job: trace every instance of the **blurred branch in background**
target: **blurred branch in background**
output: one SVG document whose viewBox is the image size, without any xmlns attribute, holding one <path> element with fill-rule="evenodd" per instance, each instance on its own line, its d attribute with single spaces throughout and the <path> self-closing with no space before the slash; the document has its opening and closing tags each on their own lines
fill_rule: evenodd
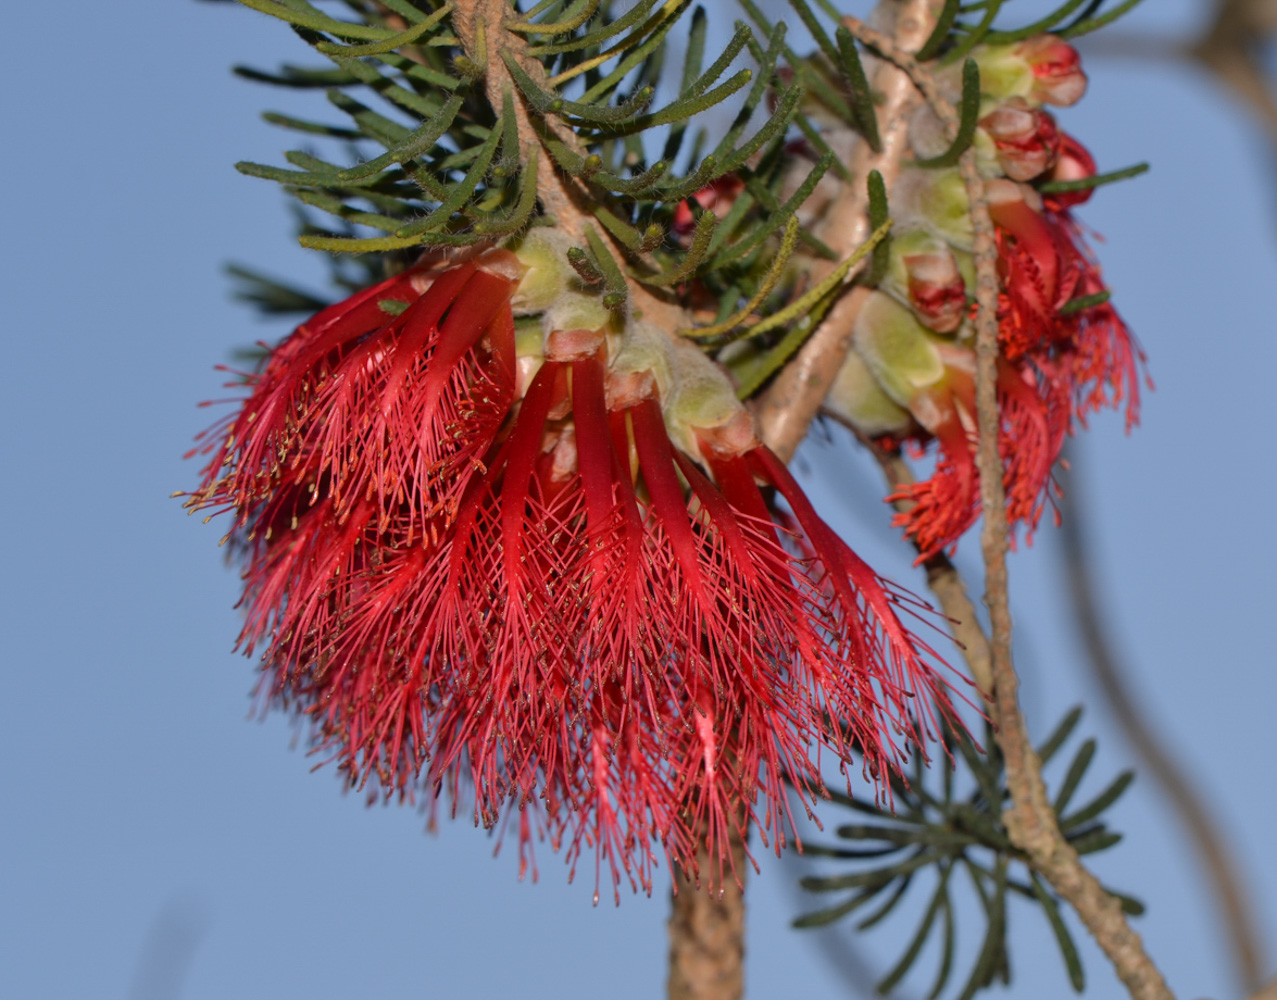
<svg viewBox="0 0 1277 1000">
<path fill-rule="evenodd" d="M 1072 610 L 1090 669 L 1111 709 L 1115 719 L 1143 766 L 1166 796 L 1200 860 L 1219 911 L 1239 986 L 1245 995 L 1256 994 L 1269 971 L 1252 906 L 1233 859 L 1233 855 L 1210 810 L 1142 712 L 1122 662 L 1113 650 L 1108 626 L 1101 609 L 1087 533 L 1088 515 L 1081 485 L 1075 469 L 1069 473 L 1061 504 L 1063 563 Z M 1277 980 L 1265 987 L 1254 999 L 1277 998 Z"/>
<path fill-rule="evenodd" d="M 1277 86 L 1265 66 L 1265 55 L 1277 32 L 1277 0 L 1215 0 L 1213 18 L 1199 39 L 1191 44 L 1186 53 L 1221 79 L 1258 119 L 1265 129 L 1271 142 L 1277 145 Z"/>
<path fill-rule="evenodd" d="M 210 916 L 202 901 L 182 895 L 169 899 L 156 916 L 141 949 L 128 995 L 129 1000 L 179 1000 L 197 950 L 209 928 Z"/>
<path fill-rule="evenodd" d="M 1216 78 L 1240 101 L 1263 129 L 1270 143 L 1277 147 L 1277 83 L 1266 67 L 1268 52 L 1277 36 L 1277 0 L 1206 0 L 1212 10 L 1197 38 L 1181 38 L 1119 30 L 1090 35 L 1081 47 L 1083 52 L 1096 56 L 1128 57 L 1195 64 Z"/>
</svg>

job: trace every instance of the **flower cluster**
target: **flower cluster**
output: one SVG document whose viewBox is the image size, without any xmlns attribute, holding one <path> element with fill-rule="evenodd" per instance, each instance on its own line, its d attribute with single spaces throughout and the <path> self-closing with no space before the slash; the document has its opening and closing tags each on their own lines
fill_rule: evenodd
<svg viewBox="0 0 1277 1000">
<path fill-rule="evenodd" d="M 1095 176 L 1095 161 L 1077 141 L 1060 131 L 1044 104 L 1067 106 L 1081 98 L 1087 84 L 1075 50 L 1060 39 L 1044 36 L 1012 45 L 978 47 L 973 53 L 980 68 L 982 103 L 974 145 L 996 228 L 1001 285 L 998 309 L 1001 355 L 998 362 L 999 432 L 1009 519 L 1031 534 L 1053 496 L 1052 470 L 1067 435 L 1094 410 L 1125 405 L 1128 428 L 1137 420 L 1142 353 L 1108 299 L 1101 274 L 1069 210 L 1089 197 L 1090 189 L 1051 192 L 1048 182 L 1083 180 Z M 924 481 L 901 487 L 891 498 L 909 505 L 895 520 L 916 542 L 923 558 L 952 546 L 980 515 L 979 482 L 975 462 L 975 359 L 970 306 L 975 286 L 967 190 L 956 169 L 905 168 L 891 198 L 896 224 L 886 276 L 857 319 L 853 350 L 828 401 L 831 410 L 891 447 L 907 440 L 922 448 L 934 440 L 938 450 L 935 472 Z M 911 123 L 910 142 L 919 158 L 938 155 L 948 145 L 938 120 L 924 107 Z"/>
<path fill-rule="evenodd" d="M 930 652 L 902 623 L 912 600 L 882 580 L 821 520 L 784 466 L 760 441 L 724 373 L 697 349 L 633 317 L 617 316 L 579 285 L 564 260 L 565 240 L 550 229 L 534 229 L 516 250 L 496 249 L 421 264 L 312 317 L 272 351 L 259 372 L 245 377 L 250 395 L 204 442 L 209 461 L 191 507 L 231 513 L 245 576 L 243 650 L 262 652 L 263 696 L 308 718 L 317 748 L 334 756 L 351 781 L 391 794 L 457 797 L 472 786 L 476 819 L 491 827 L 517 816 L 521 856 L 539 834 L 575 860 L 591 849 L 597 874 L 650 891 L 657 857 L 691 869 L 702 844 L 717 858 L 732 827 L 780 847 L 792 825 L 787 786 L 806 808 L 819 784 L 820 747 L 848 762 L 854 749 L 873 778 L 895 770 L 953 708 Z"/>
</svg>

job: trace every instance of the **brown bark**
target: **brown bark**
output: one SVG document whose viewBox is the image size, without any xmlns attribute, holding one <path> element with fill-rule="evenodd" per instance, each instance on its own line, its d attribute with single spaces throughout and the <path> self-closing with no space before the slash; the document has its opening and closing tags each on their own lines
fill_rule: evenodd
<svg viewBox="0 0 1277 1000">
<path fill-rule="evenodd" d="M 744 994 L 744 916 L 743 883 L 749 863 L 743 841 L 733 826 L 729 835 L 731 864 L 723 874 L 720 885 L 718 860 L 710 858 L 703 845 L 697 859 L 702 884 L 681 871 L 675 874 L 671 895 L 671 914 L 668 922 L 669 944 L 669 975 L 667 987 L 669 1000 L 739 1000 Z"/>
<path fill-rule="evenodd" d="M 784 461 L 788 462 L 817 414 L 849 350 L 852 327 L 868 290 L 857 288 L 842 297 L 792 361 L 776 377 L 757 411 L 763 441 Z M 879 170 L 890 190 L 906 153 L 908 120 L 920 99 L 907 74 L 889 62 L 884 62 L 873 77 L 872 88 L 883 97 L 878 109 L 882 151 L 875 154 L 865 142 L 858 145 L 849 166 L 854 178 L 828 212 L 819 235 L 843 259 L 869 237 L 867 177 L 871 170 Z M 903 51 L 919 50 L 933 29 L 939 5 L 933 0 L 904 0 L 895 12 L 894 39 Z M 817 281 L 827 271 L 812 274 Z"/>
<path fill-rule="evenodd" d="M 984 524 L 981 540 L 986 580 L 985 600 L 990 613 L 994 706 L 998 742 L 1003 752 L 1012 804 L 1002 816 L 1012 842 L 1027 854 L 1033 866 L 1074 909 L 1112 963 L 1134 1000 L 1171 1000 L 1173 994 L 1125 916 L 1117 899 L 1104 889 L 1060 831 L 1018 703 L 1018 677 L 1013 666 L 1007 561 L 1008 527 L 998 431 L 1001 422 L 996 388 L 998 348 L 996 249 L 993 227 L 973 151 L 968 149 L 959 164 L 970 197 L 977 271 L 976 299 L 979 307 L 976 321 L 978 454 Z"/>
</svg>

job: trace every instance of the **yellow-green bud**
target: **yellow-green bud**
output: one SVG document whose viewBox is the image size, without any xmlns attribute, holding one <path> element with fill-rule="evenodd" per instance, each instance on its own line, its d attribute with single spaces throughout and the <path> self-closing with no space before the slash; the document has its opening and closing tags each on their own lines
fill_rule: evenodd
<svg viewBox="0 0 1277 1000">
<path fill-rule="evenodd" d="M 623 376 L 650 373 L 655 380 L 656 388 L 663 400 L 672 392 L 673 378 L 669 358 L 670 338 L 661 328 L 641 321 L 629 321 L 619 338 L 619 345 L 609 344 L 611 359 L 608 372 Z"/>
<path fill-rule="evenodd" d="M 900 406 L 908 407 L 918 391 L 939 381 L 944 376 L 944 363 L 933 337 L 909 310 L 884 293 L 874 292 L 867 299 L 858 316 L 853 329 L 853 344 L 887 394 Z"/>
<path fill-rule="evenodd" d="M 576 275 L 566 258 L 567 250 L 573 245 L 571 238 L 558 230 L 546 227 L 537 227 L 528 232 L 513 252 L 526 269 L 511 303 L 515 315 L 528 315 L 546 310 L 563 294 L 573 288 L 576 283 Z"/>
<path fill-rule="evenodd" d="M 850 423 L 866 434 L 872 436 L 888 433 L 902 434 L 910 428 L 912 421 L 910 414 L 887 395 L 862 357 L 854 350 L 849 352 L 825 400 L 825 407 L 837 416 Z"/>
<path fill-rule="evenodd" d="M 892 211 L 900 225 L 910 222 L 927 228 L 954 246 L 964 250 L 971 250 L 973 235 L 969 213 L 969 203 L 964 182 L 957 169 L 933 169 L 911 168 L 903 170 L 892 194 Z"/>
<path fill-rule="evenodd" d="M 726 373 L 693 344 L 681 340 L 671 343 L 671 366 L 674 376 L 673 390 L 663 407 L 667 426 L 676 444 L 689 454 L 699 454 L 697 431 L 719 432 L 713 436 L 723 438 L 722 443 L 728 450 L 740 451 L 754 443 L 752 422 Z"/>
<path fill-rule="evenodd" d="M 614 315 L 603 303 L 599 296 L 567 291 L 562 293 L 543 311 L 542 328 L 547 337 L 555 331 L 581 329 L 610 331 L 614 321 Z"/>
</svg>

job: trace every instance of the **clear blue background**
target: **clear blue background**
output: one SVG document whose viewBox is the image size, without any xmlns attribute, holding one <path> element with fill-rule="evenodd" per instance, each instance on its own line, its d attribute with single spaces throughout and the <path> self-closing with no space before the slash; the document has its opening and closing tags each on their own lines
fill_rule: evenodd
<svg viewBox="0 0 1277 1000">
<path fill-rule="evenodd" d="M 283 25 L 237 7 L 178 0 L 7 4 L 3 36 L 3 301 L 3 626 L 0 749 L 4 802 L 0 831 L 0 996 L 17 1000 L 332 998 L 658 997 L 663 991 L 665 894 L 593 908 L 589 879 L 568 886 L 559 859 L 542 851 L 540 884 L 518 884 L 513 854 L 491 860 L 492 840 L 462 819 L 429 836 L 411 809 L 365 807 L 295 748 L 286 721 L 246 722 L 253 666 L 231 652 L 238 582 L 215 548 L 223 529 L 186 518 L 169 492 L 193 485 L 197 469 L 179 458 L 208 417 L 194 402 L 221 394 L 213 366 L 241 344 L 284 332 L 229 301 L 221 265 L 235 258 L 322 288 L 322 265 L 295 246 L 280 192 L 230 168 L 240 158 L 277 163 L 290 138 L 257 120 L 259 110 L 298 104 L 229 75 L 228 64 L 307 59 Z M 1159 390 L 1147 400 L 1142 428 L 1127 438 L 1117 417 L 1101 418 L 1076 451 L 1094 523 L 1104 606 L 1145 708 L 1199 784 L 1239 854 L 1277 963 L 1277 818 L 1272 771 L 1277 675 L 1272 662 L 1275 467 L 1272 438 L 1277 221 L 1271 156 L 1240 110 L 1188 68 L 1090 59 L 1091 96 L 1060 117 L 1108 169 L 1149 158 L 1151 174 L 1098 195 L 1082 217 L 1107 237 L 1103 263 L 1122 310 L 1148 349 Z M 1096 862 L 1103 876 L 1151 904 L 1138 926 L 1181 997 L 1236 997 L 1215 914 L 1178 826 L 1149 783 L 1141 782 L 1113 814 L 1128 841 Z M 1025 707 L 1038 734 L 1077 700 L 1093 704 L 1085 725 L 1102 739 L 1095 784 L 1131 761 L 1088 680 L 1060 593 L 1057 538 L 1048 530 L 1012 563 Z M 845 928 L 821 938 L 786 929 L 798 909 L 793 867 L 768 856 L 749 889 L 749 985 L 752 998 L 847 996 L 847 985 L 823 955 L 849 935 Z M 923 588 L 889 530 L 875 473 L 845 445 L 805 448 L 806 481 L 826 515 L 884 572 Z M 1012 912 L 1014 995 L 1070 995 L 1039 915 L 1023 907 Z M 1188 31 L 1205 4 L 1158 0 L 1128 19 L 1127 30 Z M 1122 991 L 1089 941 L 1084 948 L 1093 997 L 1120 997 Z M 900 925 L 858 945 L 879 971 L 903 945 Z M 959 557 L 972 568 L 976 546 L 965 543 Z"/>
</svg>

